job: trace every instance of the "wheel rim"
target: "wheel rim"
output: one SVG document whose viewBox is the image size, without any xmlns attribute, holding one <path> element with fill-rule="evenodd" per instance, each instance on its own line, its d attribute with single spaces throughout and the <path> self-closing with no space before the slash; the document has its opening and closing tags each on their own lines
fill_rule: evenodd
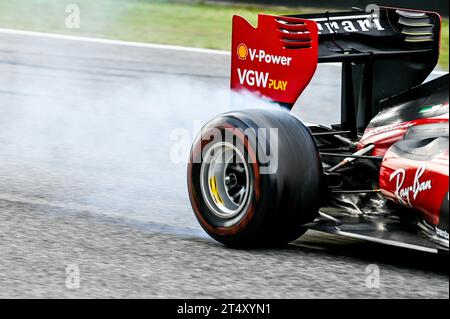
<svg viewBox="0 0 450 319">
<path fill-rule="evenodd" d="M 204 156 L 201 166 L 200 177 L 202 195 L 211 211 L 217 216 L 223 219 L 229 219 L 236 216 L 247 208 L 251 200 L 252 188 L 251 177 L 249 167 L 241 151 L 235 146 L 226 142 L 216 144 L 209 148 Z"/>
</svg>

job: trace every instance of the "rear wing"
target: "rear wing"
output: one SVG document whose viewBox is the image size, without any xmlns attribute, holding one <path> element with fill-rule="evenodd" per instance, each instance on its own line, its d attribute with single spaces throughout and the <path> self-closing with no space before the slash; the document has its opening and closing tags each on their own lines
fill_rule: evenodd
<svg viewBox="0 0 450 319">
<path fill-rule="evenodd" d="M 239 15 L 233 18 L 231 87 L 233 91 L 248 91 L 291 108 L 312 79 L 318 63 L 335 62 L 342 63 L 341 128 L 352 131 L 355 135 L 363 130 L 373 117 L 378 113 L 380 101 L 420 84 L 427 78 L 437 64 L 440 44 L 441 19 L 438 13 L 374 6 L 371 12 L 362 11 L 284 16 L 259 15 L 258 24 L 255 28 Z"/>
</svg>

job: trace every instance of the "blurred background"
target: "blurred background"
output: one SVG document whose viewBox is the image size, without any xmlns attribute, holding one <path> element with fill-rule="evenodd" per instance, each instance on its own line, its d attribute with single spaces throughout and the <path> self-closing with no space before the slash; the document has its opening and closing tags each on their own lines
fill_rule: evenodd
<svg viewBox="0 0 450 319">
<path fill-rule="evenodd" d="M 342 1 L 324 0 L 284 0 L 280 1 L 270 0 L 255 1 L 239 0 L 226 1 L 216 0 L 182 0 L 176 1 L 154 0 L 99 0 L 95 1 L 83 0 L 17 0 L 13 1 L 0 1 L 0 27 L 98 37 L 133 41 L 180 45 L 223 50 L 229 50 L 230 46 L 231 26 L 231 18 L 233 14 L 241 15 L 256 24 L 257 13 L 286 14 L 320 12 L 327 10 L 348 10 L 353 7 L 364 8 L 371 3 L 399 7 L 405 7 L 438 11 L 444 17 L 442 51 L 440 63 L 441 68 L 448 69 L 448 1 L 440 0 L 386 0 L 382 1 L 366 0 L 346 0 Z M 71 3 L 78 5 L 82 14 L 82 28 L 67 29 L 62 21 L 66 18 L 60 14 Z"/>
</svg>

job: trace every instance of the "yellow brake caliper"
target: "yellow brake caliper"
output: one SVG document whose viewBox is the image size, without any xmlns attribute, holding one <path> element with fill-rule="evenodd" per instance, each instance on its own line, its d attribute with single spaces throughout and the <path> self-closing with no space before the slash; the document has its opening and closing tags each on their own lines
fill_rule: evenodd
<svg viewBox="0 0 450 319">
<path fill-rule="evenodd" d="M 209 181 L 211 194 L 212 194 L 217 203 L 221 205 L 224 205 L 224 203 L 219 193 L 217 187 L 217 183 L 215 175 L 214 177 L 211 177 Z"/>
</svg>

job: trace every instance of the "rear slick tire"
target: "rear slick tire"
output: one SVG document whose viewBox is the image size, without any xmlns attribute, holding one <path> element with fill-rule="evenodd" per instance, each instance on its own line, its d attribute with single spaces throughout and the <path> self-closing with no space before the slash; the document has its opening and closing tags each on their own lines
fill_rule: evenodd
<svg viewBox="0 0 450 319">
<path fill-rule="evenodd" d="M 195 215 L 203 229 L 214 239 L 228 246 L 239 248 L 277 246 L 286 244 L 300 237 L 306 231 L 301 226 L 314 220 L 318 213 L 322 171 L 322 165 L 316 145 L 309 129 L 297 118 L 288 112 L 281 110 L 251 109 L 224 114 L 209 122 L 196 139 L 192 148 L 188 168 L 188 190 L 191 203 Z M 274 171 L 268 174 L 263 173 L 269 168 Z"/>
</svg>

